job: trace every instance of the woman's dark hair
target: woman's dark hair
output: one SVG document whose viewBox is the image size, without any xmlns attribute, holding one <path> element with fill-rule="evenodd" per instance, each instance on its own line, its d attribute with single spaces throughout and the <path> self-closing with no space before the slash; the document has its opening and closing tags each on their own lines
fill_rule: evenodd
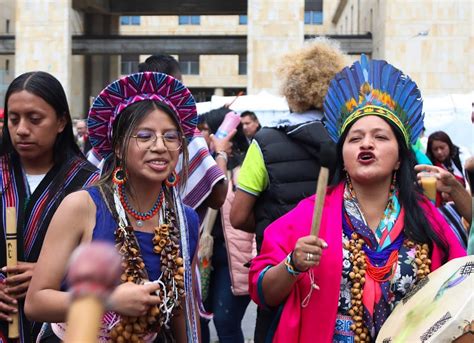
<svg viewBox="0 0 474 343">
<path fill-rule="evenodd" d="M 23 90 L 41 98 L 53 108 L 58 118 L 65 120 L 66 124 L 64 130 L 57 135 L 53 150 L 54 164 L 64 164 L 71 154 L 79 156 L 84 156 L 75 142 L 73 131 L 72 121 L 65 92 L 61 84 L 55 77 L 48 73 L 40 71 L 25 73 L 14 79 L 7 89 L 5 97 L 4 114 L 5 126 L 4 124 L 0 156 L 14 152 L 14 148 L 12 142 L 8 129 L 8 100 L 12 94 L 23 91 Z"/>
<path fill-rule="evenodd" d="M 248 149 L 249 145 L 248 141 L 243 132 L 242 124 L 237 125 L 237 132 L 232 139 L 232 156 L 230 156 L 227 165 L 228 169 L 230 170 L 242 164 L 246 153 Z M 222 107 L 200 115 L 202 119 L 206 122 L 209 127 L 210 133 L 215 134 L 222 123 L 227 113 L 231 112 L 230 108 Z"/>
<path fill-rule="evenodd" d="M 445 252 L 445 256 L 448 256 L 447 252 L 448 248 L 447 243 L 440 239 L 429 223 L 419 203 L 423 196 L 423 191 L 416 181 L 416 174 L 414 168 L 416 164 L 415 156 L 413 150 L 407 147 L 403 136 L 400 130 L 393 124 L 389 121 L 382 118 L 389 124 L 397 139 L 399 150 L 400 165 L 396 173 L 396 181 L 398 189 L 398 199 L 401 207 L 405 209 L 404 226 L 404 231 L 407 236 L 418 243 L 428 243 L 431 249 L 434 241 Z M 343 145 L 349 131 L 354 122 L 347 127 L 337 144 L 337 161 L 335 174 L 332 180 L 332 185 L 336 185 L 347 178 L 342 155 Z"/>
<path fill-rule="evenodd" d="M 18 92 L 25 91 L 41 98 L 53 108 L 58 118 L 65 120 L 66 124 L 62 132 L 58 133 L 53 148 L 53 158 L 54 166 L 58 171 L 51 186 L 47 202 L 58 194 L 64 198 L 64 181 L 71 164 L 78 160 L 82 160 L 86 162 L 83 154 L 75 142 L 72 125 L 72 121 L 66 96 L 63 88 L 59 81 L 53 76 L 45 72 L 37 71 L 23 74 L 14 79 L 8 88 L 5 97 L 5 124 L 3 129 L 2 142 L 0 149 L 0 156 L 11 155 L 17 155 L 12 143 L 8 128 L 8 101 L 11 95 Z M 91 172 L 97 169 L 87 162 L 84 167 L 89 168 Z"/>
<path fill-rule="evenodd" d="M 445 167 L 453 174 L 453 170 L 451 164 L 452 160 L 461 173 L 463 172 L 462 164 L 461 163 L 459 153 L 459 147 L 453 144 L 448 134 L 443 131 L 437 131 L 433 133 L 428 137 L 426 156 L 427 155 L 433 164 L 438 162 L 434 156 L 432 149 L 433 143 L 435 140 L 443 142 L 447 144 L 450 152 L 447 160 L 442 162 Z"/>
<path fill-rule="evenodd" d="M 113 171 L 118 167 L 122 167 L 127 172 L 127 151 L 134 131 L 139 124 L 153 111 L 159 109 L 166 113 L 172 120 L 182 135 L 183 166 L 181 170 L 180 179 L 180 186 L 185 185 L 188 175 L 188 169 L 189 159 L 187 147 L 187 142 L 178 118 L 176 114 L 165 104 L 157 101 L 147 100 L 143 100 L 135 103 L 125 108 L 119 115 L 113 124 L 112 145 L 112 149 L 113 153 L 106 159 L 101 179 L 99 184 L 109 184 L 112 178 Z M 119 154 L 122 158 L 118 158 Z"/>
</svg>

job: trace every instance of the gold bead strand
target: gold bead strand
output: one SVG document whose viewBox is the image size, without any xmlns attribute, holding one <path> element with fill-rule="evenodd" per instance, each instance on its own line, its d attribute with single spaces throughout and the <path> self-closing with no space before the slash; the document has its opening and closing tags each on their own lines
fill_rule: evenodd
<svg viewBox="0 0 474 343">
<path fill-rule="evenodd" d="M 353 321 L 351 328 L 355 335 L 353 340 L 356 342 L 369 342 L 370 338 L 368 334 L 368 330 L 363 323 L 363 306 L 362 301 L 363 293 L 363 289 L 365 282 L 366 258 L 365 252 L 363 251 L 362 247 L 365 242 L 357 233 L 353 232 L 347 246 L 350 253 L 350 257 L 353 269 L 349 274 L 352 283 L 351 290 L 351 308 L 349 311 Z"/>
</svg>

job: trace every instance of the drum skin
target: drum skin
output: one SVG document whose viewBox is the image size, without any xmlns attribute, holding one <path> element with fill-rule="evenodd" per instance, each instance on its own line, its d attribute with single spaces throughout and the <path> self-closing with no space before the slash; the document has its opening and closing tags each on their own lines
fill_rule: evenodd
<svg viewBox="0 0 474 343">
<path fill-rule="evenodd" d="M 472 255 L 451 260 L 419 282 L 395 308 L 381 329 L 377 338 L 376 343 L 433 342 L 439 343 L 446 342 L 451 342 L 462 335 L 464 329 L 474 318 L 474 257 Z"/>
</svg>

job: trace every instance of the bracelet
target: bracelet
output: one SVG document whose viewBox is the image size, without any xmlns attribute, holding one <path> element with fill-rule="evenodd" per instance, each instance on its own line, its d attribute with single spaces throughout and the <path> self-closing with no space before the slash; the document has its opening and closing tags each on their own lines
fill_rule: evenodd
<svg viewBox="0 0 474 343">
<path fill-rule="evenodd" d="M 298 276 L 302 271 L 298 270 L 295 266 L 292 258 L 293 252 L 292 250 L 292 252 L 288 254 L 285 261 L 285 265 L 287 270 L 290 275 L 294 276 Z"/>
<path fill-rule="evenodd" d="M 214 158 L 221 157 L 225 160 L 226 164 L 228 161 L 228 156 L 226 152 L 222 150 L 217 152 L 216 153 L 216 157 Z"/>
</svg>

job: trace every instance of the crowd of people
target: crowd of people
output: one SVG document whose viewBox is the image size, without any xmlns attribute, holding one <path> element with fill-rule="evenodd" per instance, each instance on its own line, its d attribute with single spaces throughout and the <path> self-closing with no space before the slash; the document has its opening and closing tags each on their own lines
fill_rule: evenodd
<svg viewBox="0 0 474 343">
<path fill-rule="evenodd" d="M 211 342 L 209 325 L 212 318 L 220 342 L 245 342 L 241 321 L 251 300 L 258 304 L 254 342 L 374 342 L 388 317 L 405 296 L 431 273 L 453 259 L 473 253 L 472 200 L 474 161 L 471 157 L 463 166 L 459 149 L 444 131 L 433 132 L 423 143 L 420 138 L 424 129 L 422 95 L 415 82 L 387 61 L 369 60 L 364 56 L 350 66 L 348 57 L 330 40 L 318 39 L 285 56 L 280 65 L 281 89 L 291 110 L 262 127 L 255 112 L 242 111 L 238 127 L 222 136 L 217 133 L 231 109 L 227 106 L 198 115 L 192 94 L 183 82 L 178 62 L 170 55 L 153 55 L 140 64 L 138 72 L 112 82 L 97 95 L 85 120 L 78 120 L 74 129 L 64 89 L 55 77 L 43 71 L 20 74 L 8 87 L 2 118 L 0 161 L 2 232 L 0 262 L 0 341 L 6 342 L 14 315 L 19 317 L 20 342 L 60 342 L 67 331 L 66 317 L 72 299 L 65 279 L 69 259 L 78 246 L 99 240 L 114 244 L 122 259 L 122 276 L 111 294 L 98 334 L 99 342 Z M 318 236 L 311 234 L 318 178 L 322 168 L 329 168 L 330 183 L 324 202 Z M 6 208 L 16 209 L 17 265 L 7 265 Z M 436 198 L 429 200 L 421 186 L 423 173 L 429 172 L 436 177 Z"/>
</svg>

